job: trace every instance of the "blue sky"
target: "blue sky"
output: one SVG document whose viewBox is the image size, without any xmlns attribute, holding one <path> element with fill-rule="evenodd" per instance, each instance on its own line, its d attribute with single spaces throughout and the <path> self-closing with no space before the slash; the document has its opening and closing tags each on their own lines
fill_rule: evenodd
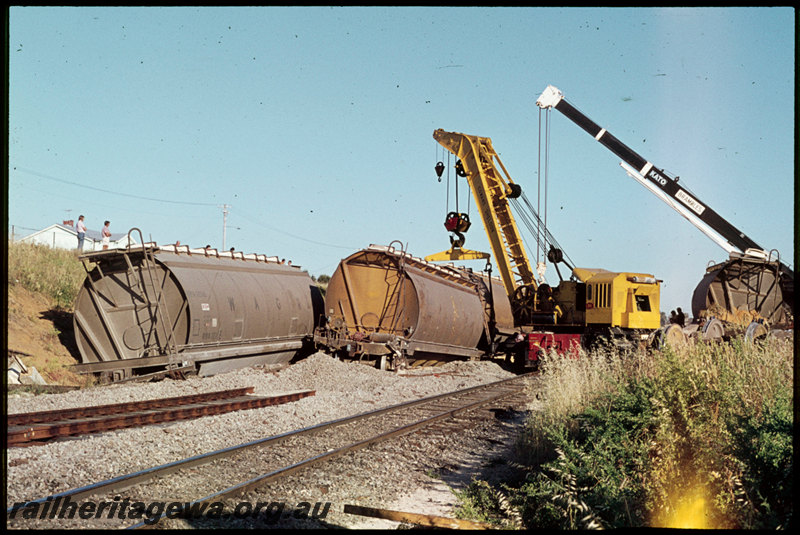
<svg viewBox="0 0 800 535">
<path fill-rule="evenodd" d="M 649 161 L 675 175 L 703 201 L 762 246 L 793 257 L 795 189 L 795 11 L 791 8 L 386 8 L 356 7 L 166 8 L 12 7 L 9 11 L 9 115 L 8 224 L 18 236 L 84 214 L 90 229 L 99 230 L 107 218 L 116 233 L 135 227 L 160 244 L 223 245 L 223 206 L 228 206 L 224 247 L 288 258 L 314 275 L 332 274 L 340 259 L 363 247 L 400 240 L 417 257 L 449 248 L 443 217 L 454 208 L 452 186 L 448 206 L 446 180 L 438 183 L 433 165 L 445 156 L 431 135 L 436 128 L 489 137 L 510 174 L 535 205 L 540 157 L 538 95 L 552 83 L 570 102 Z M 577 266 L 650 273 L 664 280 L 661 309 L 691 308 L 691 295 L 709 261 L 724 261 L 727 253 L 624 173 L 616 157 L 557 111 L 550 114 L 547 227 Z M 471 206 L 473 222 L 464 247 L 489 251 L 488 241 L 463 186 L 460 207 Z M 549 267 L 547 279 L 557 284 L 557 274 Z"/>
</svg>

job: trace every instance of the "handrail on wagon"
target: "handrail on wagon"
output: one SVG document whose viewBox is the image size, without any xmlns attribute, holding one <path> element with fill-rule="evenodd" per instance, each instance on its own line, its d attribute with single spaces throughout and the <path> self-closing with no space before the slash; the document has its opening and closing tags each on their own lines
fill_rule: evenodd
<svg viewBox="0 0 800 535">
<path fill-rule="evenodd" d="M 130 246 L 130 234 L 134 231 L 138 231 L 142 245 L 142 251 L 144 255 L 143 270 L 138 281 L 142 294 L 147 301 L 147 309 L 152 314 L 151 306 L 154 300 L 148 295 L 146 282 L 143 279 L 145 269 L 150 280 L 150 284 L 156 294 L 155 297 L 155 310 L 163 327 L 166 338 L 166 353 L 171 356 L 177 353 L 177 344 L 175 340 L 174 329 L 166 302 L 162 307 L 163 297 L 163 287 L 159 289 L 154 278 L 153 269 L 156 264 L 153 252 L 154 247 L 146 250 L 141 230 L 137 228 L 131 228 L 128 232 L 128 243 Z M 132 274 L 135 274 L 135 269 L 131 263 L 127 253 L 124 253 L 124 257 Z M 156 327 L 155 334 L 158 340 L 158 322 L 153 318 L 152 324 Z"/>
</svg>

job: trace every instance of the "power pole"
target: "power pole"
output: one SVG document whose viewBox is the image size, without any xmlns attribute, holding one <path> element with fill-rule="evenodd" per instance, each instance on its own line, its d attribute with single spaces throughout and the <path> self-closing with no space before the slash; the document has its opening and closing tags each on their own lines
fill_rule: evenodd
<svg viewBox="0 0 800 535">
<path fill-rule="evenodd" d="M 222 245 L 222 251 L 226 250 L 226 226 L 228 211 L 231 205 L 224 204 L 222 205 L 223 213 L 223 222 Z"/>
</svg>

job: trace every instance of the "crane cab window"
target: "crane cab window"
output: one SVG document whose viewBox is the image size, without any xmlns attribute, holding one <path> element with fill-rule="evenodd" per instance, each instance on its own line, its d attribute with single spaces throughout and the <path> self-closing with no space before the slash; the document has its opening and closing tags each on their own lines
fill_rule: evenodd
<svg viewBox="0 0 800 535">
<path fill-rule="evenodd" d="M 650 303 L 649 296 L 645 295 L 635 295 L 636 307 L 638 311 L 647 312 L 651 312 L 651 307 Z"/>
</svg>

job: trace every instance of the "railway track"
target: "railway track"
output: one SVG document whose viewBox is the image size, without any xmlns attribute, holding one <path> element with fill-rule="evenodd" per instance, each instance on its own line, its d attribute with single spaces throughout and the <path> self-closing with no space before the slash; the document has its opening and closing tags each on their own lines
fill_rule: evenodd
<svg viewBox="0 0 800 535">
<path fill-rule="evenodd" d="M 7 428 L 7 445 L 11 447 L 35 445 L 44 441 L 58 438 L 146 425 L 150 425 L 189 419 L 241 410 L 253 409 L 295 401 L 314 394 L 310 391 L 285 394 L 277 396 L 252 396 L 253 387 L 182 396 L 106 405 L 57 410 L 12 414 L 8 415 Z"/>
<path fill-rule="evenodd" d="M 223 520 L 235 513 L 242 503 L 234 500 L 255 496 L 256 490 L 278 480 L 380 443 L 417 432 L 434 429 L 439 433 L 455 433 L 463 429 L 465 423 L 454 420 L 465 413 L 524 393 L 532 376 L 526 375 L 403 403 L 311 426 L 120 476 L 24 503 L 9 504 L 7 526 L 13 528 L 61 528 L 104 529 L 124 527 L 169 527 L 174 518 L 186 517 L 198 526 L 215 520 L 195 515 L 200 511 L 222 511 Z M 69 510 L 92 509 L 81 518 L 69 518 Z M 248 504 L 248 515 L 259 513 L 258 503 Z M 162 504 L 160 510 L 152 504 Z"/>
</svg>

